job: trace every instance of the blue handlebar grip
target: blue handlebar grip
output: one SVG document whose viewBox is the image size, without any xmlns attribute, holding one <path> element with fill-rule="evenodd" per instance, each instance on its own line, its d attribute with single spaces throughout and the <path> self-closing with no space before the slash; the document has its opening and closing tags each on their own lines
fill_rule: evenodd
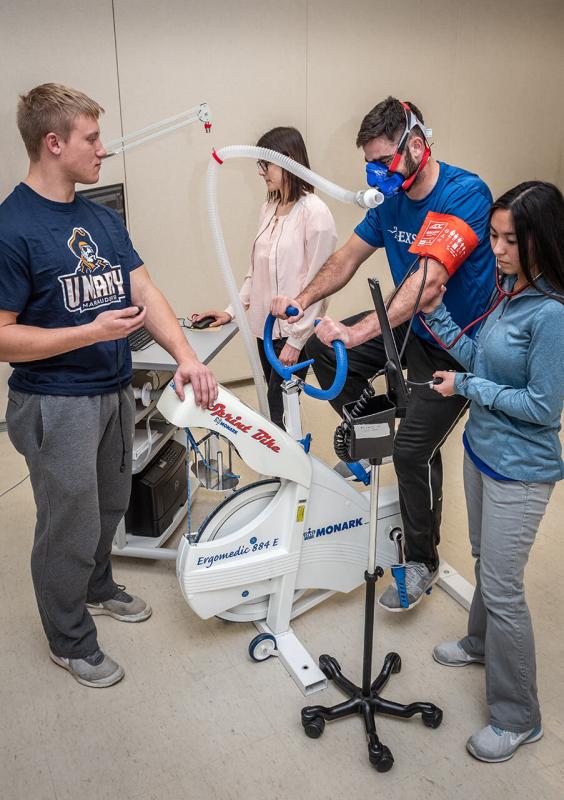
<svg viewBox="0 0 564 800">
<path fill-rule="evenodd" d="M 324 390 L 304 384 L 303 389 L 306 394 L 317 399 L 330 400 L 339 395 L 343 390 L 346 380 L 348 369 L 348 361 L 346 349 L 342 341 L 336 339 L 332 344 L 335 351 L 336 361 L 336 372 L 333 384 L 328 388 Z M 265 354 L 269 363 L 278 374 L 285 380 L 289 380 L 293 374 L 312 364 L 313 358 L 288 367 L 283 366 L 277 357 L 273 345 L 272 336 L 275 319 L 273 315 L 269 314 L 265 322 L 264 333 L 264 346 Z M 288 306 L 285 313 L 289 316 L 296 316 L 299 312 L 294 307 Z"/>
<path fill-rule="evenodd" d="M 305 384 L 303 388 L 305 393 L 312 397 L 322 400 L 331 400 L 338 396 L 342 391 L 346 381 L 348 369 L 348 361 L 347 352 L 345 346 L 341 340 L 334 340 L 332 343 L 335 353 L 336 361 L 336 368 L 335 377 L 332 385 L 324 390 Z"/>
<path fill-rule="evenodd" d="M 275 318 L 272 314 L 269 314 L 266 320 L 264 330 L 264 339 L 263 339 L 265 354 L 269 363 L 278 374 L 285 380 L 289 380 L 293 374 L 301 369 L 314 363 L 312 359 L 287 367 L 282 364 L 277 357 L 273 345 L 272 336 Z M 288 306 L 287 313 L 292 308 L 295 313 L 289 316 L 296 315 L 299 311 Z"/>
</svg>

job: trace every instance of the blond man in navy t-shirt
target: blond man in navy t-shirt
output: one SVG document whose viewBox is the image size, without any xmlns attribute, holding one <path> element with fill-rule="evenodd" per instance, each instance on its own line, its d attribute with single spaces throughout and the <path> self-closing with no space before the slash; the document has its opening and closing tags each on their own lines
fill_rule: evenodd
<svg viewBox="0 0 564 800">
<path fill-rule="evenodd" d="M 113 581 L 110 557 L 114 532 L 128 505 L 131 482 L 131 459 L 135 404 L 131 388 L 132 368 L 127 336 L 143 326 L 178 362 L 174 380 L 181 400 L 184 385 L 191 382 L 197 402 L 205 407 L 216 398 L 217 386 L 212 372 L 200 363 L 185 338 L 166 299 L 154 285 L 118 214 L 75 194 L 75 183 L 96 184 L 104 155 L 98 122 L 103 107 L 82 93 L 57 84 L 43 84 L 19 99 L 17 123 L 30 159 L 29 173 L 0 206 L 0 359 L 11 363 L 7 420 L 10 439 L 27 461 L 37 509 L 37 521 L 32 556 L 32 574 L 38 607 L 53 661 L 68 670 L 83 686 L 108 687 L 123 678 L 124 669 L 100 649 L 92 614 L 107 614 L 121 621 L 138 622 L 150 617 L 151 606 Z"/>
</svg>

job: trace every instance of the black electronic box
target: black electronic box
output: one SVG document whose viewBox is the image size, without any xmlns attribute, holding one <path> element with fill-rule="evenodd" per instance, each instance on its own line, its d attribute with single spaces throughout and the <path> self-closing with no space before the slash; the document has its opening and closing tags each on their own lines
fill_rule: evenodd
<svg viewBox="0 0 564 800">
<path fill-rule="evenodd" d="M 187 495 L 186 448 L 174 440 L 163 447 L 143 471 L 132 476 L 132 489 L 129 507 L 125 517 L 126 532 L 139 536 L 159 538 L 170 525 L 178 509 L 186 503 Z"/>
</svg>

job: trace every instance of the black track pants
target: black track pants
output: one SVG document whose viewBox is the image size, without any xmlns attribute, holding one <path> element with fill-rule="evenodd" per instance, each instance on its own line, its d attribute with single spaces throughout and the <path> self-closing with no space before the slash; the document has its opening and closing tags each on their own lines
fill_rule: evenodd
<svg viewBox="0 0 564 800">
<path fill-rule="evenodd" d="M 405 554 L 407 560 L 425 563 L 432 569 L 438 566 L 438 550 L 442 505 L 442 483 L 443 475 L 440 447 L 464 412 L 468 401 L 458 395 L 445 399 L 428 387 L 412 387 L 406 417 L 401 420 L 395 436 L 393 459 L 398 480 L 400 504 L 405 536 Z M 357 400 L 370 379 L 383 367 L 386 359 L 381 336 L 348 350 L 349 369 L 344 390 L 331 404 L 340 415 L 343 404 Z M 403 361 L 407 369 L 408 380 L 419 382 L 430 381 L 435 370 L 462 370 L 461 366 L 445 351 L 428 343 L 414 334 L 410 334 Z M 335 371 L 334 349 L 323 345 L 314 334 L 305 345 L 305 357 L 315 359 L 313 368 L 322 388 L 327 388 L 333 382 Z M 393 330 L 400 350 L 407 328 L 406 323 Z M 369 312 L 365 312 L 342 321 L 347 325 L 353 325 Z"/>
</svg>

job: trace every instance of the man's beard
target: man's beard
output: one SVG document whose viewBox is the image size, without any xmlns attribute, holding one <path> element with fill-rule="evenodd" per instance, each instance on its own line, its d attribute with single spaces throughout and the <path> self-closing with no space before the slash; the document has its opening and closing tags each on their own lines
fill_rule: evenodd
<svg viewBox="0 0 564 800">
<path fill-rule="evenodd" d="M 405 168 L 406 172 L 405 179 L 408 179 L 415 173 L 419 166 L 419 164 L 415 162 L 408 148 L 406 148 L 405 155 Z M 414 184 L 419 180 L 420 174 L 415 179 Z"/>
</svg>

